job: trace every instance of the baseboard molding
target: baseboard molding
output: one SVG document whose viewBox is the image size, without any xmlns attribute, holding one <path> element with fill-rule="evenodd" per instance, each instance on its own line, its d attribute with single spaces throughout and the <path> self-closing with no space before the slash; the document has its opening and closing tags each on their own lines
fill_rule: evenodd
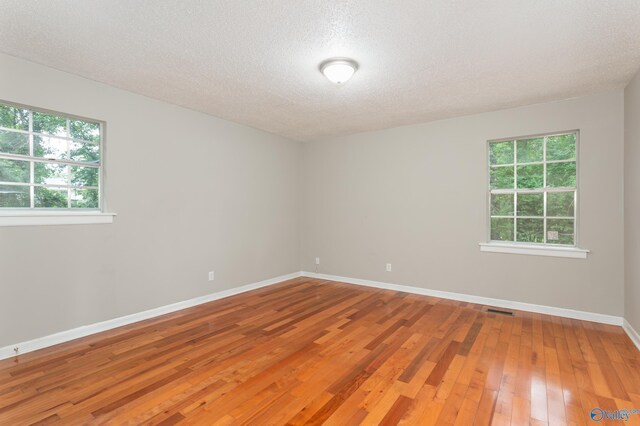
<svg viewBox="0 0 640 426">
<path fill-rule="evenodd" d="M 306 272 L 296 272 L 235 288 L 207 295 L 129 315 L 84 326 L 23 342 L 10 345 L 0 348 L 0 360 L 15 356 L 14 348 L 19 348 L 19 355 L 52 346 L 97 333 L 152 318 L 209 302 L 257 289 L 302 276 L 390 290 L 399 291 L 453 300 L 557 316 L 614 325 L 621 326 L 640 351 L 640 336 L 626 320 L 621 317 L 568 309 L 485 297 L 382 282 L 346 277 Z"/>
<path fill-rule="evenodd" d="M 631 340 L 640 351 L 640 333 L 633 328 L 629 322 L 625 319 L 623 321 L 623 328 Z"/>
<path fill-rule="evenodd" d="M 14 344 L 0 348 L 0 360 L 12 357 L 16 355 L 14 348 L 18 348 L 19 355 L 73 340 L 93 334 L 130 324 L 187 308 L 257 289 L 302 276 L 301 271 L 234 288 L 214 293 L 180 302 L 101 322 L 79 327 L 23 342 Z"/>
<path fill-rule="evenodd" d="M 511 309 L 551 315 L 619 326 L 623 326 L 623 318 L 616 316 L 541 305 L 532 304 L 465 294 L 434 290 L 417 287 L 346 277 L 306 272 L 302 272 L 302 276 L 311 277 L 377 288 L 411 293 L 441 298 Z"/>
</svg>

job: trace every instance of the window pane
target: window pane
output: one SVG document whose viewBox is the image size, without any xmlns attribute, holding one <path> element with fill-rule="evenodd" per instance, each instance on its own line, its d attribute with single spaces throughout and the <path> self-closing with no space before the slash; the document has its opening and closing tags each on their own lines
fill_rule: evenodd
<svg viewBox="0 0 640 426">
<path fill-rule="evenodd" d="M 99 207 L 99 198 L 97 189 L 72 189 L 71 202 L 71 207 L 74 208 L 94 208 L 94 209 Z"/>
<path fill-rule="evenodd" d="M 536 138 L 534 139 L 526 139 L 517 141 L 517 162 L 520 163 L 541 162 L 543 159 L 543 150 L 544 138 Z"/>
<path fill-rule="evenodd" d="M 523 242 L 540 243 L 544 242 L 544 219 L 517 219 L 517 242 Z"/>
<path fill-rule="evenodd" d="M 490 143 L 489 147 L 490 153 L 490 165 L 507 164 L 513 164 L 514 160 L 514 150 L 513 141 L 508 141 L 506 142 Z"/>
<path fill-rule="evenodd" d="M 35 187 L 35 207 L 40 208 L 67 208 L 68 190 L 65 188 L 55 188 Z"/>
<path fill-rule="evenodd" d="M 549 192 L 547 195 L 547 216 L 556 217 L 574 217 L 575 197 L 575 191 L 569 192 Z"/>
<path fill-rule="evenodd" d="M 30 177 L 30 170 L 28 161 L 11 160 L 5 159 L 0 159 L 0 181 L 9 182 L 14 182 L 29 183 Z"/>
<path fill-rule="evenodd" d="M 29 208 L 30 206 L 29 186 L 0 185 L 0 208 Z"/>
<path fill-rule="evenodd" d="M 517 201 L 517 216 L 543 216 L 544 206 L 544 194 L 540 193 L 541 194 L 518 194 Z"/>
<path fill-rule="evenodd" d="M 44 133 L 59 136 L 68 136 L 67 131 L 67 122 L 66 118 L 33 111 L 33 131 L 39 133 Z"/>
<path fill-rule="evenodd" d="M 88 143 L 75 142 L 71 142 L 71 161 L 80 161 L 84 163 L 89 163 L 100 164 L 100 146 Z"/>
<path fill-rule="evenodd" d="M 53 159 L 67 159 L 67 147 L 68 141 L 66 140 L 43 136 L 34 136 L 34 156 Z"/>
<path fill-rule="evenodd" d="M 547 138 L 546 157 L 547 160 L 572 160 L 576 158 L 575 154 L 576 152 L 576 134 L 567 134 L 563 135 L 551 136 Z"/>
<path fill-rule="evenodd" d="M 28 110 L 13 107 L 6 105 L 0 105 L 0 127 L 23 130 L 28 131 L 29 127 L 29 114 Z"/>
<path fill-rule="evenodd" d="M 535 164 L 531 165 L 517 166 L 517 187 L 520 189 L 526 188 L 527 189 L 534 189 L 543 187 L 543 182 L 544 168 L 542 164 Z"/>
<path fill-rule="evenodd" d="M 61 185 L 68 185 L 68 166 L 62 164 L 52 163 L 46 163 L 34 162 L 34 183 L 38 184 Z"/>
<path fill-rule="evenodd" d="M 491 240 L 506 241 L 513 241 L 513 233 L 514 223 L 513 219 L 499 218 L 491 218 Z"/>
<path fill-rule="evenodd" d="M 74 138 L 83 140 L 88 141 L 99 142 L 100 138 L 100 127 L 98 123 L 92 123 L 76 120 L 71 120 L 70 123 L 71 136 Z"/>
<path fill-rule="evenodd" d="M 514 194 L 491 194 L 491 215 L 500 216 L 512 216 L 514 209 Z"/>
<path fill-rule="evenodd" d="M 574 245 L 574 219 L 547 219 L 547 242 L 551 244 L 565 244 Z"/>
<path fill-rule="evenodd" d="M 547 164 L 547 187 L 576 187 L 576 162 L 568 162 L 566 163 L 551 163 Z"/>
<path fill-rule="evenodd" d="M 81 167 L 71 166 L 71 183 L 76 186 L 98 186 L 98 168 L 94 167 Z"/>
<path fill-rule="evenodd" d="M 36 157 L 30 161 L 10 158 L 0 158 L 0 182 L 4 182 L 0 187 L 0 208 L 84 208 L 98 209 L 100 194 L 100 164 L 101 124 L 87 120 L 68 118 L 61 113 L 47 113 L 6 105 L 0 103 L 0 154 L 5 157 L 19 156 Z M 62 162 L 76 162 L 81 165 L 64 164 Z"/>
<path fill-rule="evenodd" d="M 0 130 L 0 152 L 4 153 L 22 155 L 29 155 L 29 138 L 27 134 L 19 133 L 8 131 Z"/>
<path fill-rule="evenodd" d="M 492 167 L 490 171 L 490 181 L 491 189 L 513 189 L 514 185 L 514 172 L 513 167 Z"/>
</svg>

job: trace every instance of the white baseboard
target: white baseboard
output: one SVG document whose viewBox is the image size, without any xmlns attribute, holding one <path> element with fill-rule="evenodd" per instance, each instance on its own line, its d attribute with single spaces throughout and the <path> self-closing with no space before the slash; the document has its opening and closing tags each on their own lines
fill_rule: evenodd
<svg viewBox="0 0 640 426">
<path fill-rule="evenodd" d="M 17 355 L 13 348 L 19 348 L 18 354 L 23 354 L 69 341 L 104 331 L 162 315 L 231 296 L 260 288 L 302 276 L 301 272 L 293 273 L 230 289 L 172 304 L 129 315 L 60 332 L 46 336 L 0 348 L 0 360 Z"/>
<path fill-rule="evenodd" d="M 23 354 L 101 332 L 216 300 L 275 284 L 287 280 L 303 276 L 390 290 L 399 291 L 466 302 L 557 316 L 620 326 L 624 329 L 636 346 L 640 349 L 640 336 L 624 318 L 615 316 L 526 303 L 422 288 L 361 279 L 306 272 L 293 273 L 219 292 L 125 316 L 101 322 L 84 326 L 23 342 L 10 345 L 0 348 L 0 360 L 15 356 L 14 348 L 19 348 L 19 354 Z"/>
<path fill-rule="evenodd" d="M 631 340 L 636 346 L 640 351 L 640 335 L 631 325 L 626 319 L 624 319 L 623 324 L 623 328 Z"/>
<path fill-rule="evenodd" d="M 428 289 L 417 287 L 387 283 L 361 279 L 306 272 L 302 272 L 303 276 L 323 279 L 360 285 L 377 288 L 411 293 L 478 304 L 545 314 L 588 321 L 620 326 L 623 324 L 623 318 L 617 316 L 546 306 L 486 297 Z"/>
</svg>

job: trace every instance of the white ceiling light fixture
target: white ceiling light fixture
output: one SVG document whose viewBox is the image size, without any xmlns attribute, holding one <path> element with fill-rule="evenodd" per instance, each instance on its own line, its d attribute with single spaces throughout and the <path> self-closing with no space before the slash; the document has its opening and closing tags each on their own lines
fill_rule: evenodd
<svg viewBox="0 0 640 426">
<path fill-rule="evenodd" d="M 336 84 L 341 84 L 347 81 L 351 78 L 358 68 L 358 64 L 354 60 L 347 58 L 334 58 L 323 61 L 320 65 L 320 70 L 327 79 Z"/>
</svg>

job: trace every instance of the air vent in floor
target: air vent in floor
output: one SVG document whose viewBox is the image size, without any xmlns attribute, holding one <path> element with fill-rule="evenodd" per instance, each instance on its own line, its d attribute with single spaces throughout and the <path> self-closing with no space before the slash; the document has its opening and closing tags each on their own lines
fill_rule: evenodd
<svg viewBox="0 0 640 426">
<path fill-rule="evenodd" d="M 514 313 L 510 311 L 508 311 L 492 308 L 487 308 L 487 312 L 492 313 L 499 314 L 503 315 L 514 316 Z"/>
</svg>

